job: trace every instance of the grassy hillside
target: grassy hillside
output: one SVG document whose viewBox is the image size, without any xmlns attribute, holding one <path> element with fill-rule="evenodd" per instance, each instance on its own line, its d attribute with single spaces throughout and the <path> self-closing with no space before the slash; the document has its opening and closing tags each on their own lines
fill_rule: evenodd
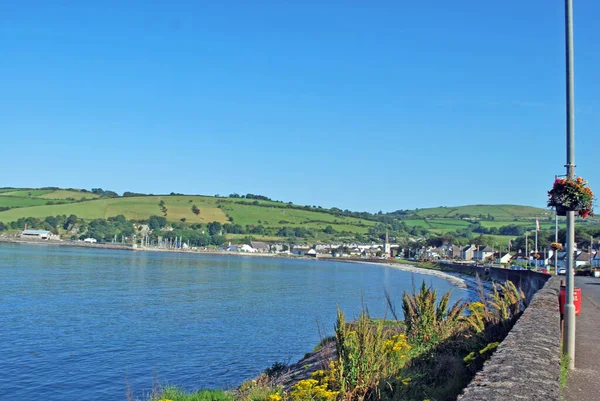
<svg viewBox="0 0 600 401">
<path fill-rule="evenodd" d="M 6 222 L 16 220 L 22 217 L 33 217 L 42 218 L 49 216 L 74 214 L 83 219 L 89 219 L 106 218 L 123 214 L 127 219 L 146 219 L 152 215 L 163 216 L 159 202 L 164 201 L 167 211 L 167 219 L 175 221 L 185 218 L 189 222 L 204 223 L 213 221 L 226 222 L 228 217 L 216 206 L 214 198 L 195 196 L 148 196 L 146 197 L 136 197 L 99 199 L 82 202 L 64 204 L 36 206 L 11 209 L 0 213 L 0 221 Z M 195 215 L 190 208 L 195 204 L 201 211 L 199 215 Z"/>
<path fill-rule="evenodd" d="M 128 219 L 139 220 L 146 219 L 153 215 L 163 216 L 161 200 L 167 209 L 166 218 L 171 221 L 180 221 L 184 218 L 187 223 L 206 223 L 214 221 L 222 223 L 232 222 L 243 226 L 250 225 L 275 228 L 288 227 L 298 227 L 321 230 L 330 224 L 337 232 L 365 233 L 375 222 L 357 218 L 341 216 L 337 217 L 331 214 L 320 211 L 298 209 L 296 205 L 289 205 L 271 201 L 255 201 L 244 199 L 220 198 L 205 196 L 181 195 L 167 195 L 109 198 L 100 198 L 93 193 L 62 190 L 46 190 L 22 189 L 0 193 L 0 205 L 14 208 L 0 212 L 0 221 L 5 223 L 28 217 L 44 218 L 50 216 L 73 214 L 80 218 L 88 220 L 123 215 Z M 201 210 L 197 216 L 191 209 L 194 205 Z M 86 197 L 95 198 L 90 200 L 74 202 Z M 59 205 L 46 203 L 60 201 Z"/>
<path fill-rule="evenodd" d="M 328 225 L 332 225 L 337 231 L 360 232 L 366 232 L 368 228 L 376 224 L 372 221 L 350 217 L 340 216 L 335 216 L 331 214 L 322 212 L 289 208 L 282 208 L 280 203 L 275 205 L 279 207 L 265 207 L 260 205 L 268 206 L 273 204 L 268 202 L 258 202 L 258 205 L 248 205 L 235 202 L 223 204 L 221 208 L 228 216 L 232 217 L 234 222 L 243 226 L 248 225 L 257 225 L 259 224 L 271 227 L 287 227 L 301 226 L 308 229 L 313 228 L 321 229 Z"/>
<path fill-rule="evenodd" d="M 23 218 L 32 217 L 43 219 L 48 216 L 73 215 L 85 220 L 101 219 L 122 215 L 129 220 L 146 220 L 151 216 L 164 216 L 168 221 L 205 224 L 212 222 L 239 224 L 258 239 L 273 241 L 279 239 L 275 235 L 281 228 L 312 230 L 316 239 L 324 240 L 342 237 L 351 239 L 354 234 L 365 234 L 376 225 L 379 235 L 391 226 L 382 226 L 377 217 L 391 217 L 405 224 L 410 229 L 416 226 L 438 234 L 481 228 L 472 235 L 480 235 L 482 228 L 495 230 L 487 232 L 501 243 L 515 237 L 498 235 L 501 227 L 512 225 L 521 226 L 528 230 L 535 230 L 535 218 L 539 218 L 542 229 L 551 229 L 554 225 L 551 212 L 546 209 L 514 205 L 477 205 L 420 209 L 399 215 L 395 214 L 380 216 L 355 213 L 333 213 L 325 209 L 305 207 L 273 201 L 242 198 L 229 198 L 195 195 L 165 195 L 118 197 L 104 197 L 102 192 L 98 193 L 68 189 L 37 189 L 1 188 L 0 193 L 0 208 L 11 208 L 0 212 L 0 222 L 8 223 Z M 229 238 L 242 238 L 248 234 L 229 234 Z M 256 226 L 263 226 L 263 231 L 251 231 Z M 200 210 L 199 215 L 192 212 L 194 206 Z M 323 230 L 330 225 L 334 231 Z M 418 232 L 412 235 L 423 235 Z"/>
<path fill-rule="evenodd" d="M 469 206 L 447 207 L 416 209 L 415 214 L 420 217 L 437 218 L 453 218 L 465 215 L 475 218 L 479 216 L 491 216 L 498 220 L 509 221 L 515 219 L 531 219 L 550 216 L 552 214 L 550 210 L 546 209 L 527 206 L 511 205 L 467 205 Z"/>
</svg>

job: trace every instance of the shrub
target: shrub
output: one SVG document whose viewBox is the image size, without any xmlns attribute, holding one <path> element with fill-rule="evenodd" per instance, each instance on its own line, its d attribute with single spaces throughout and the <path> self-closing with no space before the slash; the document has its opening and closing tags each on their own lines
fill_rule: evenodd
<svg viewBox="0 0 600 401">
<path fill-rule="evenodd" d="M 289 367 L 287 363 L 276 361 L 278 362 L 274 362 L 270 368 L 265 369 L 265 375 L 266 375 L 271 378 L 275 378 L 279 376 L 285 372 Z"/>
<path fill-rule="evenodd" d="M 337 321 L 335 326 L 336 344 L 338 362 L 331 367 L 335 374 L 335 386 L 330 382 L 328 387 L 332 390 L 339 390 L 344 400 L 361 400 L 379 389 L 385 379 L 397 378 L 406 361 L 406 356 L 411 347 L 408 344 L 404 335 L 392 330 L 384 330 L 383 320 L 373 324 L 367 313 L 363 312 L 355 323 L 348 325 L 345 320 L 345 315 L 338 309 Z"/>
<path fill-rule="evenodd" d="M 437 300 L 437 290 L 433 290 L 423 282 L 419 292 L 413 289 L 412 294 L 405 292 L 403 296 L 403 305 L 404 319 L 406 327 L 406 333 L 411 343 L 428 348 L 434 346 L 449 337 L 450 335 L 455 334 L 463 318 L 464 311 L 468 304 L 460 299 L 453 306 L 449 308 L 450 291 L 443 295 L 439 303 L 436 304 Z"/>
</svg>

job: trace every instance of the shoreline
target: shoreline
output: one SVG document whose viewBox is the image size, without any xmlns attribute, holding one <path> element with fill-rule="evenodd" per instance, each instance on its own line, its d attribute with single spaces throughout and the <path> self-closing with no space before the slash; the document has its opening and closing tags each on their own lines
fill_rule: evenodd
<svg viewBox="0 0 600 401">
<path fill-rule="evenodd" d="M 119 250 L 149 252 L 161 252 L 187 254 L 231 256 L 238 257 L 258 257 L 288 259 L 340 262 L 347 263 L 354 263 L 368 265 L 377 265 L 418 274 L 430 275 L 438 277 L 449 281 L 452 285 L 462 289 L 469 289 L 469 286 L 464 278 L 459 275 L 442 271 L 420 267 L 414 265 L 402 263 L 392 263 L 387 260 L 376 260 L 370 259 L 362 260 L 358 260 L 354 258 L 337 258 L 324 256 L 318 257 L 302 256 L 287 254 L 257 253 L 251 253 L 233 252 L 214 250 L 172 249 L 164 248 L 157 248 L 135 247 L 129 244 L 97 243 L 88 243 L 81 241 L 36 240 L 32 239 L 23 240 L 18 238 L 0 237 L 0 243 L 5 243 L 31 245 L 38 245 L 81 248 L 96 249 Z"/>
<path fill-rule="evenodd" d="M 429 269 L 408 264 L 391 263 L 387 261 L 378 262 L 374 261 L 363 261 L 349 260 L 346 262 L 352 262 L 362 264 L 381 265 L 395 269 L 409 272 L 413 273 L 429 275 L 435 276 L 449 281 L 455 286 L 463 289 L 467 289 L 468 287 L 465 279 L 459 276 L 449 273 L 437 270 Z"/>
<path fill-rule="evenodd" d="M 414 265 L 402 263 L 392 263 L 387 260 L 375 260 L 371 259 L 359 260 L 352 258 L 336 258 L 329 256 L 314 257 L 308 256 L 301 256 L 288 254 L 254 253 L 233 252 L 214 250 L 200 250 L 135 247 L 129 244 L 105 243 L 87 243 L 82 241 L 42 240 L 29 239 L 25 240 L 7 237 L 0 237 L 0 243 L 20 244 L 29 245 L 38 245 L 95 249 L 120 250 L 148 252 L 160 252 L 190 254 L 231 256 L 240 257 L 257 257 L 289 259 L 342 262 L 347 263 L 354 263 L 368 265 L 377 265 L 418 274 L 423 274 L 435 276 L 450 281 L 454 286 L 465 289 L 468 288 L 465 279 L 457 275 L 437 270 L 420 267 Z"/>
</svg>

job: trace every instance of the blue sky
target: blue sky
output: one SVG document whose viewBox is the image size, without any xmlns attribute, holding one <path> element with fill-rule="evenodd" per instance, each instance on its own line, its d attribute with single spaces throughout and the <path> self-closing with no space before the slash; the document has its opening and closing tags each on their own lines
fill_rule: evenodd
<svg viewBox="0 0 600 401">
<path fill-rule="evenodd" d="M 159 193 L 179 192 L 201 194 L 257 193 L 296 203 L 372 211 L 484 203 L 511 203 L 543 207 L 555 174 L 564 174 L 565 150 L 564 6 L 562 0 L 449 1 L 347 1 L 111 1 L 5 2 L 0 5 L 0 130 L 3 140 L 0 154 L 5 172 L 0 186 L 36 187 L 53 186 Z M 576 151 L 577 173 L 588 179 L 593 189 L 600 191 L 599 147 L 600 115 L 600 1 L 578 0 L 575 5 Z"/>
</svg>

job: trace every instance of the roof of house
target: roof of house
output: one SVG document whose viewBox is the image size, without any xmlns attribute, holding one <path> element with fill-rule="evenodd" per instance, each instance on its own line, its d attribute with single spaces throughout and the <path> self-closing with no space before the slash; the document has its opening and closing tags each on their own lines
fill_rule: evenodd
<svg viewBox="0 0 600 401">
<path fill-rule="evenodd" d="M 591 256 L 590 253 L 586 252 L 581 252 L 580 254 L 576 256 L 575 260 L 580 261 L 589 261 Z"/>
<path fill-rule="evenodd" d="M 482 249 L 480 249 L 480 252 L 493 252 L 493 249 L 491 247 L 487 246 L 486 246 Z"/>
<path fill-rule="evenodd" d="M 270 249 L 269 245 L 263 242 L 251 241 L 250 240 L 250 245 L 255 249 L 264 249 L 268 250 Z"/>
<path fill-rule="evenodd" d="M 51 234 L 51 232 L 47 230 L 41 230 L 29 229 L 25 229 L 27 230 L 23 230 L 22 234 L 31 235 L 47 235 Z"/>
<path fill-rule="evenodd" d="M 475 247 L 472 245 L 469 245 L 465 246 L 463 249 L 462 247 L 462 251 L 467 251 Z"/>
</svg>

